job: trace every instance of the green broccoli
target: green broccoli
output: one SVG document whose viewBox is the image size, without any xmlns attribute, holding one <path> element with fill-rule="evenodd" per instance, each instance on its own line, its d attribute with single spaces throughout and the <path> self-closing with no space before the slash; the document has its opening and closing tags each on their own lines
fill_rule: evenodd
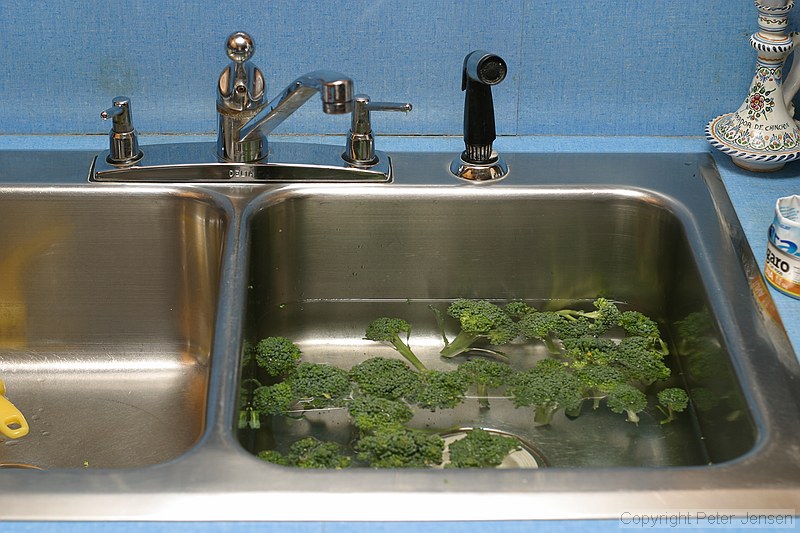
<svg viewBox="0 0 800 533">
<path fill-rule="evenodd" d="M 638 425 L 639 419 L 638 414 L 646 408 L 648 403 L 646 395 L 638 389 L 630 385 L 622 383 L 616 386 L 609 394 L 607 398 L 607 405 L 612 412 L 617 413 L 626 412 L 628 421 Z"/>
<path fill-rule="evenodd" d="M 523 301 L 517 300 L 510 302 L 503 307 L 504 312 L 509 315 L 512 319 L 519 320 L 528 315 L 529 314 L 537 312 L 537 310 Z"/>
<path fill-rule="evenodd" d="M 413 352 L 407 343 L 400 338 L 400 333 L 405 333 L 407 340 L 411 330 L 411 326 L 404 320 L 400 318 L 392 318 L 382 317 L 374 320 L 367 326 L 365 334 L 365 339 L 378 342 L 387 342 L 418 370 L 423 370 L 427 369 Z"/>
<path fill-rule="evenodd" d="M 507 383 L 514 371 L 508 364 L 481 358 L 473 358 L 459 365 L 458 370 L 466 376 L 470 384 L 476 384 L 479 406 L 484 409 L 489 408 L 489 401 L 488 397 L 489 389 L 501 387 Z"/>
<path fill-rule="evenodd" d="M 403 425 L 413 417 L 413 413 L 408 405 L 401 401 L 391 400 L 373 396 L 360 396 L 348 403 L 347 408 L 356 428 L 365 433 L 372 433 L 389 426 Z"/>
<path fill-rule="evenodd" d="M 501 345 L 510 342 L 518 336 L 518 330 L 514 321 L 498 306 L 486 300 L 457 299 L 448 306 L 448 314 L 459 321 L 461 329 L 455 338 L 439 352 L 444 357 L 451 358 L 474 349 L 480 342 L 487 342 L 492 345 Z"/>
<path fill-rule="evenodd" d="M 590 364 L 581 367 L 575 371 L 575 374 L 583 386 L 583 395 L 585 399 L 593 399 L 593 409 L 598 409 L 601 400 L 604 398 L 618 385 L 626 382 L 626 374 L 617 368 L 603 364 Z"/>
<path fill-rule="evenodd" d="M 266 450 L 259 453 L 257 457 L 270 462 L 286 466 L 293 466 L 306 469 L 339 469 L 349 467 L 353 458 L 342 454 L 340 446 L 333 442 L 320 441 L 312 437 L 306 437 L 292 444 L 285 456 L 274 450 Z"/>
<path fill-rule="evenodd" d="M 376 468 L 421 468 L 441 464 L 444 447 L 444 441 L 439 435 L 433 434 L 399 425 L 394 425 L 381 428 L 372 434 L 361 437 L 354 445 L 357 459 Z"/>
<path fill-rule="evenodd" d="M 413 371 L 403 360 L 375 357 L 366 360 L 351 368 L 349 376 L 358 386 L 362 393 L 392 400 L 414 397 L 420 385 L 420 373 Z"/>
<path fill-rule="evenodd" d="M 579 337 L 593 333 L 593 323 L 585 317 L 581 316 L 560 315 L 564 319 L 553 324 L 554 328 L 552 333 L 562 342 L 567 339 Z"/>
<path fill-rule="evenodd" d="M 596 311 L 581 313 L 585 317 L 593 320 L 591 329 L 595 335 L 599 335 L 619 325 L 620 318 L 622 313 L 614 302 L 602 297 L 598 297 L 593 303 Z"/>
<path fill-rule="evenodd" d="M 565 317 L 555 312 L 544 311 L 538 312 L 530 313 L 522 317 L 518 324 L 519 329 L 523 336 L 531 340 L 539 340 L 543 342 L 551 354 L 560 356 L 561 352 L 553 337 L 554 332 L 561 329 L 566 320 Z"/>
<path fill-rule="evenodd" d="M 476 428 L 469 431 L 466 436 L 450 443 L 448 447 L 450 462 L 444 466 L 448 468 L 492 468 L 498 466 L 513 451 L 521 448 L 517 439 L 489 432 L 483 429 Z"/>
<path fill-rule="evenodd" d="M 347 371 L 331 365 L 304 362 L 299 364 L 294 375 L 289 381 L 294 395 L 298 402 L 306 408 L 315 409 L 337 406 L 351 394 L 351 385 Z"/>
<path fill-rule="evenodd" d="M 576 370 L 588 365 L 609 365 L 615 360 L 618 349 L 617 343 L 610 339 L 602 338 L 589 335 L 585 335 L 577 337 L 569 338 L 562 341 L 565 348 L 565 356 L 569 361 L 569 366 Z"/>
<path fill-rule="evenodd" d="M 301 352 L 297 346 L 289 339 L 282 337 L 269 337 L 259 341 L 253 349 L 257 365 L 268 375 L 272 377 L 277 377 L 291 375 L 296 368 L 300 360 Z"/>
<path fill-rule="evenodd" d="M 280 382 L 275 384 L 256 388 L 253 392 L 253 399 L 252 404 L 254 410 L 262 415 L 276 415 L 286 413 L 296 401 L 296 396 L 290 383 L 288 382 Z"/>
<path fill-rule="evenodd" d="M 662 355 L 669 355 L 669 350 L 666 344 L 661 337 L 658 324 L 647 316 L 637 311 L 625 311 L 621 313 L 618 323 L 625 331 L 627 336 L 643 337 L 650 341 L 651 345 L 658 348 Z"/>
<path fill-rule="evenodd" d="M 669 378 L 671 371 L 664 363 L 662 359 L 662 353 L 654 349 L 651 340 L 640 336 L 624 337 L 619 344 L 613 362 L 616 366 L 621 367 L 628 375 L 631 381 L 647 385 Z"/>
<path fill-rule="evenodd" d="M 564 364 L 552 359 L 545 359 L 538 362 L 534 368 L 515 374 L 509 386 L 509 391 L 517 407 L 534 406 L 535 410 L 534 421 L 541 425 L 550 424 L 556 411 L 560 408 L 573 411 L 579 407 L 583 400 L 582 385 L 579 379 Z"/>
<path fill-rule="evenodd" d="M 470 381 L 467 376 L 458 370 L 448 371 L 428 370 L 420 374 L 421 380 L 420 385 L 411 399 L 421 407 L 433 411 L 437 409 L 451 409 L 462 402 Z"/>
<path fill-rule="evenodd" d="M 667 418 L 661 421 L 662 425 L 673 421 L 677 419 L 676 413 L 682 412 L 688 407 L 689 399 L 685 390 L 680 388 L 665 388 L 656 394 L 659 402 L 658 408 Z"/>
<path fill-rule="evenodd" d="M 288 458 L 276 450 L 263 450 L 257 454 L 257 457 L 263 460 L 271 463 L 280 465 L 285 466 L 291 466 Z"/>
</svg>

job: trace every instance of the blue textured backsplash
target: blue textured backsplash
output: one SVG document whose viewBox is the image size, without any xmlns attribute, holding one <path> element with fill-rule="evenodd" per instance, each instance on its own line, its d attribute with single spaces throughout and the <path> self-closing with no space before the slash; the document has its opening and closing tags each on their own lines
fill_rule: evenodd
<svg viewBox="0 0 800 533">
<path fill-rule="evenodd" d="M 354 78 L 357 90 L 377 100 L 410 101 L 415 105 L 411 114 L 380 114 L 374 128 L 383 134 L 458 134 L 461 130 L 460 68 L 465 53 L 480 47 L 505 57 L 510 76 L 494 89 L 499 134 L 626 135 L 702 135 L 704 124 L 715 115 L 735 110 L 744 98 L 755 63 L 755 52 L 749 47 L 748 36 L 758 28 L 752 0 L 572 0 L 327 0 L 323 2 L 274 1 L 251 2 L 148 0 L 121 2 L 100 0 L 35 2 L 6 0 L 0 18 L 0 60 L 5 67 L 0 75 L 0 134 L 97 133 L 108 130 L 98 117 L 117 94 L 131 96 L 136 127 L 143 133 L 207 133 L 215 130 L 214 85 L 227 60 L 223 46 L 225 37 L 234 30 L 248 31 L 256 41 L 255 62 L 267 73 L 269 98 L 302 73 L 321 68 L 338 70 Z M 349 117 L 322 115 L 316 98 L 278 128 L 275 133 L 345 133 Z M 792 15 L 793 28 L 798 26 L 800 7 Z"/>
</svg>

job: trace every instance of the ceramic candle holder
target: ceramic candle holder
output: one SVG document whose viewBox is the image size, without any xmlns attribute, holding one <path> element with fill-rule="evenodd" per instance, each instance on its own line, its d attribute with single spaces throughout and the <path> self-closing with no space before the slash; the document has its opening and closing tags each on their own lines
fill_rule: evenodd
<svg viewBox="0 0 800 533">
<path fill-rule="evenodd" d="M 788 162 L 800 158 L 800 128 L 795 120 L 792 99 L 800 86 L 800 66 L 792 68 L 788 76 L 784 77 L 785 60 L 800 40 L 799 33 L 787 34 L 788 14 L 793 7 L 793 2 L 784 0 L 756 0 L 755 4 L 759 14 L 759 31 L 751 36 L 750 44 L 758 53 L 755 75 L 742 105 L 736 112 L 716 117 L 706 125 L 706 137 L 714 147 L 731 156 L 734 163 L 747 170 L 764 172 L 779 170 Z"/>
</svg>

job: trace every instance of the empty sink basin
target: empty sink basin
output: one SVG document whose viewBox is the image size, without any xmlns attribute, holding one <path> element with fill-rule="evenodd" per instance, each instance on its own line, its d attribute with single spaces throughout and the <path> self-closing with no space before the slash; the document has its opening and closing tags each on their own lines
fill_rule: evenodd
<svg viewBox="0 0 800 533">
<path fill-rule="evenodd" d="M 63 189 L 8 191 L 0 196 L 0 250 L 0 375 L 6 381 L 7 394 L 31 425 L 28 437 L 14 440 L 0 438 L 0 464 L 25 464 L 40 468 L 72 467 L 111 468 L 148 465 L 170 460 L 194 445 L 203 430 L 226 219 L 223 209 L 208 197 L 167 190 L 142 192 L 121 189 Z"/>
</svg>

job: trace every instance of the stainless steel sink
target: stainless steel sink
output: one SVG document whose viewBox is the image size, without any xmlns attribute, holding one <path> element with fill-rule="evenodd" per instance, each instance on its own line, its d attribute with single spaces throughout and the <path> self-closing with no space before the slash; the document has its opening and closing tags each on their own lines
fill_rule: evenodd
<svg viewBox="0 0 800 533">
<path fill-rule="evenodd" d="M 6 188 L 0 196 L 0 250 L 0 372 L 9 384 L 9 393 L 33 429 L 27 437 L 17 440 L 5 439 L 0 450 L 0 466 L 11 463 L 43 468 L 103 468 L 136 467 L 167 461 L 187 451 L 200 437 L 204 429 L 212 346 L 226 219 L 224 209 L 209 196 L 173 190 L 145 191 L 98 189 L 31 189 Z"/>
<path fill-rule="evenodd" d="M 431 305 L 444 311 L 454 298 L 486 298 L 500 302 L 528 300 L 540 309 L 590 308 L 596 295 L 612 297 L 659 320 L 677 354 L 668 360 L 674 371 L 673 384 L 726 398 L 718 406 L 680 418 L 680 422 L 663 428 L 657 408 L 652 405 L 636 428 L 623 417 L 598 410 L 571 421 L 561 414 L 550 427 L 535 427 L 530 410 L 514 408 L 509 400 L 494 400 L 490 411 L 481 411 L 475 398 L 453 411 L 419 411 L 412 425 L 445 433 L 455 427 L 486 427 L 514 434 L 537 449 L 550 467 L 680 466 L 719 463 L 736 458 L 754 448 L 758 433 L 732 369 L 728 353 L 681 354 L 677 323 L 708 312 L 709 304 L 680 216 L 667 202 L 648 191 L 601 186 L 561 189 L 539 188 L 432 188 L 411 187 L 295 190 L 275 202 L 266 195 L 263 209 L 251 219 L 251 253 L 247 316 L 248 338 L 252 343 L 271 334 L 288 337 L 297 343 L 307 360 L 349 368 L 371 356 L 398 357 L 392 349 L 363 339 L 366 325 L 379 316 L 404 316 L 412 325 L 411 345 L 428 368 L 454 369 L 460 360 L 439 357 L 442 341 Z M 306 415 L 306 423 L 276 416 L 268 429 L 241 431 L 239 440 L 254 453 L 271 448 L 283 449 L 303 435 L 338 441 L 346 447 L 353 437 L 347 417 L 327 410 Z M 503 348 L 514 366 L 525 369 L 546 355 L 545 347 L 519 341 Z M 701 334 L 708 347 L 725 343 L 712 326 Z M 452 323 L 450 338 L 459 332 Z"/>
<path fill-rule="evenodd" d="M 39 464 L 46 471 L 0 470 L 0 515 L 5 519 L 441 520 L 448 519 L 618 518 L 622 512 L 656 512 L 668 509 L 795 509 L 800 502 L 799 368 L 714 165 L 706 154 L 505 154 L 511 173 L 501 183 L 479 186 L 463 184 L 448 173 L 451 154 L 393 153 L 393 182 L 356 184 L 288 183 L 137 185 L 86 183 L 80 167 L 38 176 L 47 187 L 6 184 L 0 197 L 0 217 L 14 221 L 0 232 L 0 242 L 34 243 L 38 221 L 50 221 L 24 275 L 25 335 L 16 334 L 8 318 L 0 328 L 0 368 L 10 397 L 32 420 L 42 398 L 53 398 L 40 416 L 76 401 L 90 415 L 54 428 L 31 420 L 31 435 L 0 449 L 0 461 Z M 533 427 L 525 413 L 499 401 L 486 415 L 470 400 L 446 417 L 420 412 L 413 422 L 421 427 L 485 426 L 522 435 L 542 455 L 546 468 L 498 470 L 371 470 L 306 471 L 268 464 L 253 455 L 264 448 L 279 447 L 308 432 L 346 441 L 350 428 L 346 416 L 314 414 L 301 421 L 267 420 L 259 432 L 237 428 L 243 343 L 278 334 L 295 339 L 308 359 L 347 367 L 367 357 L 394 353 L 362 339 L 366 324 L 378 315 L 402 315 L 414 324 L 413 347 L 429 367 L 448 367 L 437 355 L 441 340 L 428 307 L 458 298 L 527 299 L 541 306 L 585 305 L 600 294 L 657 318 L 674 353 L 669 360 L 676 384 L 712 393 L 713 402 L 696 401 L 678 423 L 662 426 L 651 411 L 636 428 L 618 415 L 591 413 L 571 422 L 562 416 L 550 427 Z M 695 350 L 682 338 L 681 320 L 704 316 L 705 363 L 694 364 Z M 83 439 L 69 454 L 43 448 L 48 439 L 76 440 Z M 536 359 L 538 348 L 517 344 L 507 350 L 519 361 Z"/>
</svg>

